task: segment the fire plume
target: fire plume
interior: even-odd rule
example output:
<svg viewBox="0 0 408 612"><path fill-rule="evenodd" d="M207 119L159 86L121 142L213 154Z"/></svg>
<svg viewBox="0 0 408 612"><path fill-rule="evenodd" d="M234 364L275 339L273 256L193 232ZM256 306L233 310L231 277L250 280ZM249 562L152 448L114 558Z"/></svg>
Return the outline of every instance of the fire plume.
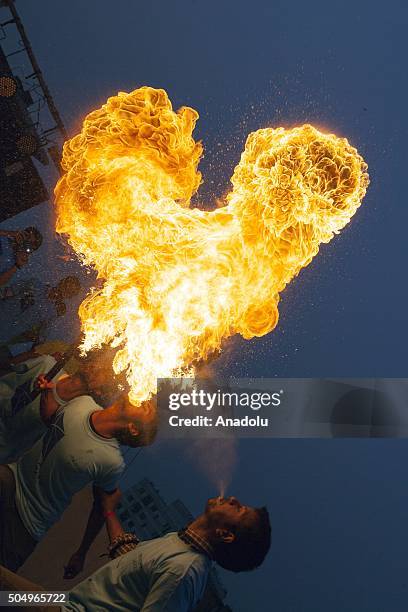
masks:
<svg viewBox="0 0 408 612"><path fill-rule="evenodd" d="M189 207L191 198L202 181L198 166L203 146L191 136L199 114L191 108L184 107L175 112L165 91L144 86L128 94L121 92L85 118L81 132L65 143L62 164L64 172L56 187L57 231L65 234L85 265L94 266L103 282L101 289L91 291L79 308L85 351L106 343L118 348L114 362L115 371L125 371L130 387L130 400L137 406L156 391L157 378L179 375L220 348L222 340L238 333L247 339L267 334L277 325L279 295L285 287L318 252L320 244L329 242L349 221L364 197L369 182L366 163L346 139L322 132L310 125L291 128L265 128L250 134L231 180L232 188L225 198L224 206L209 212Z"/></svg>

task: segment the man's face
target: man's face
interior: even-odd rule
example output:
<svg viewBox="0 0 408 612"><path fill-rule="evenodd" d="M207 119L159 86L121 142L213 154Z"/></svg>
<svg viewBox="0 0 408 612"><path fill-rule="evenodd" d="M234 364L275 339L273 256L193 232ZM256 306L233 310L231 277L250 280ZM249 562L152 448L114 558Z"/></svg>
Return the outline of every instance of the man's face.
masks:
<svg viewBox="0 0 408 612"><path fill-rule="evenodd" d="M225 525L234 526L246 521L250 521L256 517L256 510L252 507L243 505L237 498L231 496L226 498L220 496L218 497L209 499L206 505L205 512L206 516L210 519L214 526L217 524L220 526Z"/></svg>
<svg viewBox="0 0 408 612"><path fill-rule="evenodd" d="M32 250L35 250L37 245L37 240L35 235L33 231L29 229L30 230L24 230L24 239L30 246Z"/></svg>
<svg viewBox="0 0 408 612"><path fill-rule="evenodd" d="M15 238L15 243L19 249L23 249L27 252L35 251L38 247L38 239L32 229L28 228L19 232L18 233Z"/></svg>
<svg viewBox="0 0 408 612"><path fill-rule="evenodd" d="M60 297L60 295L56 287L50 287L47 292L47 296L49 300L55 301L59 299Z"/></svg>

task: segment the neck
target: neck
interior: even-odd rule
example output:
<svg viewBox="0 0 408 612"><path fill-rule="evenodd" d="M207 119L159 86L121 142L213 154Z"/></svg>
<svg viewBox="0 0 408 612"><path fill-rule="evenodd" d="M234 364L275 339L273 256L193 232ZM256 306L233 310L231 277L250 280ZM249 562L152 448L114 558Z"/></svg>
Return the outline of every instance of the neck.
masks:
<svg viewBox="0 0 408 612"><path fill-rule="evenodd" d="M195 519L188 527L191 530L211 545L213 544L212 531L208 525L207 519L206 519L205 515L201 515Z"/></svg>
<svg viewBox="0 0 408 612"><path fill-rule="evenodd" d="M69 401L74 398L83 395L87 392L87 387L84 381L80 375L76 374L72 376L67 376L62 378L57 381L56 385L56 389L58 394L61 399L65 401Z"/></svg>
<svg viewBox="0 0 408 612"><path fill-rule="evenodd" d="M91 418L91 423L94 430L101 436L109 439L114 437L121 425L119 416L115 406L111 406L103 410L98 410L92 413Z"/></svg>
<svg viewBox="0 0 408 612"><path fill-rule="evenodd" d="M191 523L180 537L187 540L190 544L192 546L201 552L205 553L212 559L214 559L214 549L211 532L206 519L203 514Z"/></svg>

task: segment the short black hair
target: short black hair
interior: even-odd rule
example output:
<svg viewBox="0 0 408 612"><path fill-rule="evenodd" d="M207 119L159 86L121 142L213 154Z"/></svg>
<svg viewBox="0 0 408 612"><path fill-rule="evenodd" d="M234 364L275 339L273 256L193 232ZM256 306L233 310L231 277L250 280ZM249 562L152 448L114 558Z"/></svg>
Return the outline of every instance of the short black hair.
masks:
<svg viewBox="0 0 408 612"><path fill-rule="evenodd" d="M271 542L271 528L269 516L266 507L255 509L256 515L255 519L247 520L243 519L242 523L236 528L234 541L230 543L217 543L215 553L215 561L222 567L227 570L235 572L248 571L255 569L261 565L270 548Z"/></svg>
<svg viewBox="0 0 408 612"><path fill-rule="evenodd" d="M143 420L136 417L133 418L129 421L135 426L138 431L138 435L132 435L128 428L123 428L117 436L118 441L123 445L136 448L137 447L149 446L153 443L157 435L158 429L158 421L156 416L154 416L148 420Z"/></svg>

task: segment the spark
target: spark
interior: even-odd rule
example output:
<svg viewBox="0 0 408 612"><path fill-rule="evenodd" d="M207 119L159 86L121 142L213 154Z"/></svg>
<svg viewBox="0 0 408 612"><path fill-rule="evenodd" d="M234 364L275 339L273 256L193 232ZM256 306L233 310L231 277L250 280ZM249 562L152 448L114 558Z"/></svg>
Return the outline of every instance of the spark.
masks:
<svg viewBox="0 0 408 612"><path fill-rule="evenodd" d="M85 118L81 132L65 143L62 162L63 174L56 187L57 231L67 235L68 241L84 264L96 270L103 286L91 291L79 308L84 352L107 343L118 348L113 366L116 372L125 371L130 387L130 400L137 406L156 392L157 379L194 373L194 365L220 349L223 339L239 334L247 339L268 334L277 325L280 294L286 286L317 254L321 244L329 242L350 220L362 202L369 182L366 163L348 140L306 125L290 128L264 128L250 134L231 179L232 188L215 210L208 211L188 207L202 180L198 165L204 147L192 135L198 116L194 109L185 106L175 112L165 90L143 87L130 93L119 93Z"/></svg>

